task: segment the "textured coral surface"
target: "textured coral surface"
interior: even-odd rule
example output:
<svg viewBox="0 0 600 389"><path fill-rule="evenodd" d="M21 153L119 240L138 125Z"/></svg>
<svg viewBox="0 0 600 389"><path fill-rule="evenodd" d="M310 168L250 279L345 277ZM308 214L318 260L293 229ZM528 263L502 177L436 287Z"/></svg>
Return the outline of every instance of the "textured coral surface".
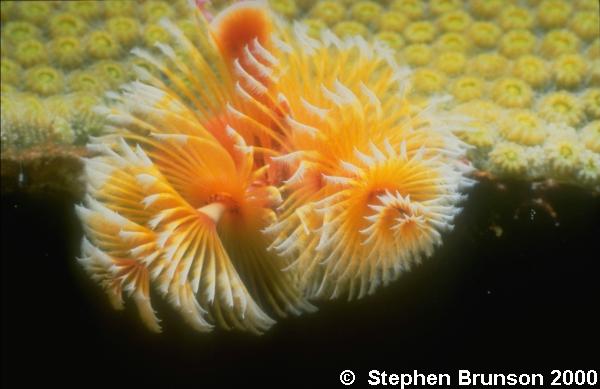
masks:
<svg viewBox="0 0 600 389"><path fill-rule="evenodd" d="M600 137L598 131L598 108L600 104L600 21L599 4L596 0L488 1L416 0L364 1L318 1L309 6L304 20L317 35L320 27L340 28L343 23L353 23L354 32L373 39L382 39L397 51L397 59L413 68L414 95L450 94L455 98L446 108L472 116L476 128L459 132L463 139L475 147L468 156L482 172L502 178L518 178L528 180L551 179L597 189L600 182L600 155L594 147ZM276 10L293 1L271 1ZM302 17L299 10L295 17Z"/></svg>
<svg viewBox="0 0 600 389"><path fill-rule="evenodd" d="M594 0L494 1L402 0L358 1L270 0L271 7L285 18L304 21L313 36L318 36L324 27L341 36L361 35L368 39L381 39L396 51L398 61L412 67L414 74L413 92L417 97L448 93L455 98L446 108L475 117L477 131L463 131L461 137L475 147L469 156L480 170L499 177L516 177L527 180L552 179L597 189L600 180L600 157L594 145L599 144L600 96L600 27L598 2ZM103 93L132 78L134 65L148 67L147 63L129 54L133 46L152 47L158 41L170 42L170 36L157 22L164 17L172 19L189 36L196 34L186 2L182 0L176 2L156 1L123 2L119 1L98 2L90 1L77 6L67 2L2 2L2 149L20 149L48 142L62 144L85 144L87 136L102 133L103 118L93 112L92 107L103 100ZM575 157L555 152L557 139L571 138ZM503 151L509 146L528 167L515 170ZM515 123L514 115L529 112L529 124ZM209 6L219 10L231 1L214 1ZM483 102L494 114L480 111Z"/></svg>

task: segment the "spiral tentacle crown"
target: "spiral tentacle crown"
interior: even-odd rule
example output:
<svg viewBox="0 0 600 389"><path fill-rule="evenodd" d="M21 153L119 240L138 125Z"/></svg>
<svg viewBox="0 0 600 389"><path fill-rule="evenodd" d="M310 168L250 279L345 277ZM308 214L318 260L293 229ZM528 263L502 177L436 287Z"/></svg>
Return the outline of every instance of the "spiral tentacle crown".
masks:
<svg viewBox="0 0 600 389"><path fill-rule="evenodd" d="M196 11L201 40L190 42L175 25L163 19L160 25L174 37L176 47L158 43L159 56L136 48L135 53L159 68L161 79L140 68L138 81L125 85L119 93L108 93L114 103L96 109L111 121L110 134L92 140L88 147L98 155L87 160L88 194L84 205L76 207L86 229L80 262L103 285L117 309L123 305L122 295L125 291L136 304L145 323L153 330L160 330L149 292L154 286L197 330L208 331L216 325L261 333L274 323L273 317L315 310L308 300L315 297L361 297L394 280L401 272L435 251L459 210L463 189L474 182L466 176L472 169L463 157L467 146L452 134L455 129L465 130L465 119L438 110L445 97L417 103L408 100L408 71L397 66L388 48L378 43L370 44L360 37L341 39L327 29L315 40L300 23L291 27L271 16L261 2L250 1L234 4L208 22Z"/></svg>

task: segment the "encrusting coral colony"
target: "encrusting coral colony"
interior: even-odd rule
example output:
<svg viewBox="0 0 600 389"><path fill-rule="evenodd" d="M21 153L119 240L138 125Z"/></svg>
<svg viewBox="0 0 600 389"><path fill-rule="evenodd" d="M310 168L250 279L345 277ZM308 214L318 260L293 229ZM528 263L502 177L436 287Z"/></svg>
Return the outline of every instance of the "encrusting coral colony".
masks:
<svg viewBox="0 0 600 389"><path fill-rule="evenodd" d="M383 0L379 1L335 0L269 0L270 8L289 20L300 21L307 26L310 38L319 38L322 30L328 28L340 38L359 34L368 41L380 40L389 46L400 64L410 66L414 101L444 93L454 98L442 108L474 117L476 130L456 132L466 142L474 147L467 156L479 170L495 176L528 180L551 179L597 190L600 180L599 141L600 111L600 47L599 6L597 0ZM172 43L172 38L160 23L161 18L172 20L190 39L199 33L191 17L186 0L170 1L147 1L21 2L2 1L2 149L5 153L46 143L84 145L90 135L102 135L105 119L93 112L93 107L102 101L105 92L135 78L134 66L142 66L154 72L145 60L131 54L132 47L144 47L155 52L155 42ZM219 10L231 2L217 0L204 6Z"/></svg>
<svg viewBox="0 0 600 389"><path fill-rule="evenodd" d="M570 1L562 0L430 0L393 0L379 3L372 1L319 1L309 11L305 20L315 37L326 25L340 35L359 34L368 39L380 39L397 51L398 62L412 67L413 95L416 99L444 93L454 97L444 108L453 112L468 115L474 120L468 130L456 132L462 139L473 147L467 156L479 170L501 178L516 178L528 180L552 179L598 190L600 179L600 156L597 148L600 125L598 114L600 103L600 28L599 3L595 0ZM287 10L294 1L273 1L276 9Z"/></svg>
<svg viewBox="0 0 600 389"><path fill-rule="evenodd" d="M350 1L274 0L267 2L243 1L227 6L221 2L112 1L102 2L2 2L2 152L21 150L46 142L69 145L87 144L85 201L77 209L85 231L80 262L107 292L115 308L123 307L123 293L134 301L146 326L159 332L159 321L151 303L151 290L157 290L196 330L209 331L216 325L262 333L279 317L316 310L311 302L318 298L359 298L372 293L433 252L451 226L475 172L527 180L551 179L598 191L600 183L600 29L598 1L432 0Z"/></svg>

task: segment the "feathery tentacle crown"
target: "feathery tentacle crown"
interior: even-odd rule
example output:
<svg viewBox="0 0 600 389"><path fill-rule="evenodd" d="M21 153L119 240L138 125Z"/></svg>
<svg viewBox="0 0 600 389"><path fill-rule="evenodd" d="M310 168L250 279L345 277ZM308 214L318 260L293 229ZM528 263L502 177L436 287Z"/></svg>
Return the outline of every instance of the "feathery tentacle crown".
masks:
<svg viewBox="0 0 600 389"><path fill-rule="evenodd" d="M464 176L471 168L460 159L465 147L451 132L463 120L436 111L436 105L444 102L444 97L430 102L426 109L420 109L407 100L407 72L396 65L386 47L369 44L360 37L342 40L325 30L320 41L310 38L300 24L289 33L282 32L280 40L276 40L273 56L279 60L271 75L278 80L276 94L268 93L262 100L279 101L287 110L279 129L285 136L285 143L290 152L271 158L272 164L290 172L281 187L285 199L277 222L265 231L275 238L271 248L292 260L289 270L299 274L308 297L333 297L347 295L350 299L374 292L380 284L386 284L423 256L429 256L441 241L441 233L451 228L453 219L459 210L456 205L462 198L460 190L473 182Z"/></svg>
<svg viewBox="0 0 600 389"><path fill-rule="evenodd" d="M226 328L234 327L261 333L275 323L264 308L278 315L296 314L313 309L303 297L293 273L280 271L285 263L267 249L269 243L261 230L273 222L276 216L273 209L282 201L278 189L267 182L265 169L256 160L257 156L231 124L235 122L227 107L240 99L235 92L235 80L226 56L217 56L211 41L191 42L171 23L164 21L163 26L172 33L180 46L176 49L157 43L163 59L136 48L137 54L151 62L162 71L163 79L155 78L140 69L142 80L123 86L123 92L109 94L115 104L97 109L108 117L114 127L111 134L92 141L88 147L101 155L86 161L88 192L85 206L77 207L86 231L81 262L106 289L116 307L122 306L122 292L127 291L136 303L145 322L152 329L159 330L158 321L150 304L150 288L153 284L189 322L200 331L211 330L213 321ZM209 28L199 14L199 28ZM203 34L208 39L209 30Z"/></svg>
<svg viewBox="0 0 600 389"><path fill-rule="evenodd" d="M209 23L197 12L200 41L191 42L169 21L160 22L175 38L176 48L159 43L160 57L137 48L134 52L157 67L163 75L160 79L139 68L140 80L122 87L122 92L108 94L115 103L97 109L111 121L111 134L92 140L88 147L99 155L85 161L89 191L84 205L76 207L85 227L81 263L106 290L116 308L122 307L124 291L134 300L146 325L159 332L159 321L151 305L150 289L155 288L199 331L209 331L216 325L261 333L274 323L272 315L300 314L314 309L306 298L346 294L359 297L394 279L401 271L439 245L442 232L451 227L462 187L472 182L464 176L471 168L461 161L465 146L451 134L456 119L436 112L434 102L421 111L406 100L406 73L397 67L386 48L355 38L342 41L326 30L320 41L310 38L300 24L290 28L276 23L261 2L247 1L229 7Z"/></svg>

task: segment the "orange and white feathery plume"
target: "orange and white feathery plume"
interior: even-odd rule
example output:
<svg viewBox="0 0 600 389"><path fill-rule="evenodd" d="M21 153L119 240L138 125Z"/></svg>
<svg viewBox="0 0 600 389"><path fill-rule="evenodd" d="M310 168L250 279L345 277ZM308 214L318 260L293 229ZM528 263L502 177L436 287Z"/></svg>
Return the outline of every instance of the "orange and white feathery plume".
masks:
<svg viewBox="0 0 600 389"><path fill-rule="evenodd" d="M240 3L225 10L209 24L200 13L196 12L201 41L191 42L169 21L162 22L178 44L174 47L158 43L159 56L137 48L133 52L156 66L163 76L158 78L139 68L140 80L124 86L121 92L107 95L114 102L98 109L111 123L108 135L93 139L87 147L98 155L86 160L87 192L85 203L76 208L86 230L80 261L88 272L103 286L116 309L123 307L123 293L134 301L145 324L153 330L160 331L159 321L151 304L151 291L164 296L196 330L209 331L216 325L261 333L274 324L273 315L298 314L315 309L305 299L296 273L282 270L288 263L267 248L272 241L261 231L276 221L276 209L283 201L265 161L276 152L271 148L281 136L271 129L254 127L265 118L248 105L240 85L241 58L249 46L262 48L263 57L251 58L257 68L270 65L273 59L267 56L272 25L266 10L262 5ZM266 82L257 73L254 87L261 91ZM248 113L241 120L234 105ZM256 141L254 147L244 139Z"/></svg>
<svg viewBox="0 0 600 389"><path fill-rule="evenodd" d="M280 28L278 36L272 38L272 49L267 52L255 43L242 53L240 74L247 76L239 92L246 98L245 105L269 117L274 141L281 143L278 155L268 157L272 175L284 178L280 187L285 202L279 207L279 219L265 230L275 240L270 248L293 261L287 270L299 274L308 297L361 297L392 281L412 264L431 254L441 242L443 233L452 228L453 219L460 210L458 205L464 197L460 192L474 182L466 177L472 169L463 157L467 146L453 135L452 131L465 126L464 118L448 115L438 108L446 100L442 97L433 99L423 106L412 103L407 97L409 72L397 66L389 49L379 43L371 44L359 37L342 40L329 31L323 31L320 41L309 37L304 27L297 23L292 29ZM258 82L252 74L261 74L268 82ZM273 58L266 70L262 58ZM250 91L244 84L257 86Z"/></svg>

